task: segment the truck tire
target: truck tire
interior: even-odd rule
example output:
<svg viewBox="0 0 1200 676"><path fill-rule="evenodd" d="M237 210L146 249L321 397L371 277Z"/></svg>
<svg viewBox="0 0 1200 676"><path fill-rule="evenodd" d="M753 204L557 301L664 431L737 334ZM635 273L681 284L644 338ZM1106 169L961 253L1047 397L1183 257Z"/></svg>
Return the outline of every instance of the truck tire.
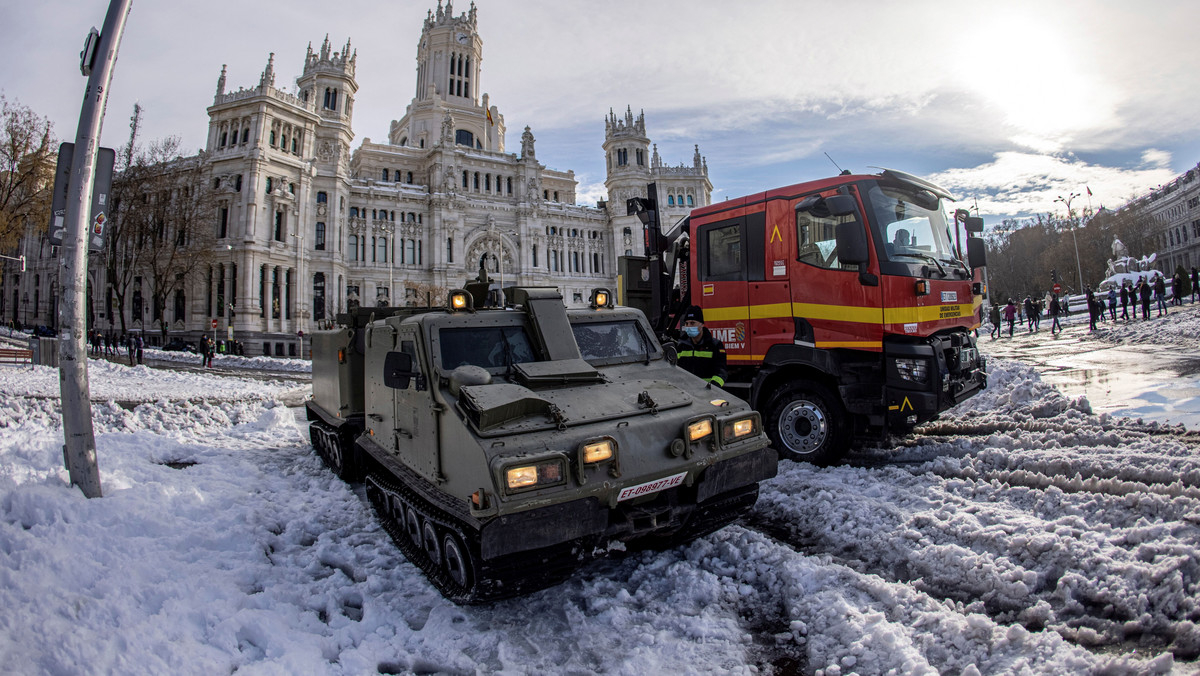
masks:
<svg viewBox="0 0 1200 676"><path fill-rule="evenodd" d="M797 383L785 387L772 397L766 411L766 431L781 458L821 465L834 464L841 460L850 445L846 415L838 399L831 394L827 388L815 383Z"/></svg>

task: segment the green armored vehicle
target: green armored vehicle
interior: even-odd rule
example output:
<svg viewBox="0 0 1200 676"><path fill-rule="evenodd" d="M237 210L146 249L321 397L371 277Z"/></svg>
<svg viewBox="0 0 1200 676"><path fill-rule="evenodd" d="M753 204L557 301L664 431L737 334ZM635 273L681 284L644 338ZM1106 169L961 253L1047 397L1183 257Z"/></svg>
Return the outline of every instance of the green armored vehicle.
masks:
<svg viewBox="0 0 1200 676"><path fill-rule="evenodd" d="M448 309L374 309L340 317L340 326L313 335L313 399L307 403L313 444L332 469L348 481L365 480L367 494L393 540L446 597L463 604L517 595L563 581L584 561L613 548L671 546L717 530L747 512L757 499L758 482L776 474L776 453L770 449L758 414L742 401L676 367L639 310L612 307L608 292L596 290L591 307L568 310L554 288L511 288L505 308L475 308L489 297L486 290L452 292Z"/></svg>

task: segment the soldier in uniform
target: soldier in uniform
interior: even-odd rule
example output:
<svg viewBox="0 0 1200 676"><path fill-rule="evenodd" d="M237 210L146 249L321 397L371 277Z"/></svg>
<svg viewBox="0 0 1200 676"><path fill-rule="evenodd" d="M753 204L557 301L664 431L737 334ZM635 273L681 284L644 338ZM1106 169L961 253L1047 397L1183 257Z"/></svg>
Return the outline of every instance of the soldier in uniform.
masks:
<svg viewBox="0 0 1200 676"><path fill-rule="evenodd" d="M718 386L724 386L726 375L726 354L724 344L711 333L704 325L702 308L696 306L690 306L682 317L682 328L683 336L676 344L679 366L693 374Z"/></svg>

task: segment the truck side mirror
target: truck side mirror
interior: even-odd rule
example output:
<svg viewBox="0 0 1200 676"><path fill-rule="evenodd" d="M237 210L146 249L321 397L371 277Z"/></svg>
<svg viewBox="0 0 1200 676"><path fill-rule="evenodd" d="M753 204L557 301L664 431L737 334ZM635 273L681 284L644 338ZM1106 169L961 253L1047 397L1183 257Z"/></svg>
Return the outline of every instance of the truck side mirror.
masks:
<svg viewBox="0 0 1200 676"><path fill-rule="evenodd" d="M964 226L967 232L977 234L982 232L984 228L984 223L982 217L968 217L964 219Z"/></svg>
<svg viewBox="0 0 1200 676"><path fill-rule="evenodd" d="M985 241L981 238L973 237L967 239L968 259L968 263L972 269L976 269L986 267L986 248Z"/></svg>
<svg viewBox="0 0 1200 676"><path fill-rule="evenodd" d="M825 205L831 216L838 217L852 215L856 213L857 205L855 198L850 195L835 195L824 198Z"/></svg>
<svg viewBox="0 0 1200 676"><path fill-rule="evenodd" d="M419 375L413 371L413 356L407 352L391 351L385 356L384 371L384 385L393 389L408 389L411 377Z"/></svg>
<svg viewBox="0 0 1200 676"><path fill-rule="evenodd" d="M862 264L869 262L869 256L867 242L863 228L860 222L855 220L836 224L835 234L838 260L843 263L854 264Z"/></svg>

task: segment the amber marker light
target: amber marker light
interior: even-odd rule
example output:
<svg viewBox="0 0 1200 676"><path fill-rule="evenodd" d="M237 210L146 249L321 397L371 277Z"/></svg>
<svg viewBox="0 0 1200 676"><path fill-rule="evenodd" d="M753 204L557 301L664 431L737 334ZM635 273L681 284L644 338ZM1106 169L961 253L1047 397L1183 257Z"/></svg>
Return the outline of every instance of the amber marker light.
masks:
<svg viewBox="0 0 1200 676"><path fill-rule="evenodd" d="M602 288L596 288L592 290L590 307L594 309L612 307L611 299L611 295L608 289Z"/></svg>
<svg viewBox="0 0 1200 676"><path fill-rule="evenodd" d="M713 431L713 424L711 419L703 419L692 423L687 426L686 434L689 442L697 442L711 435Z"/></svg>
<svg viewBox="0 0 1200 676"><path fill-rule="evenodd" d="M611 459L613 456L613 445L611 440L607 439L586 443L583 448L583 461L588 464L596 463Z"/></svg>

